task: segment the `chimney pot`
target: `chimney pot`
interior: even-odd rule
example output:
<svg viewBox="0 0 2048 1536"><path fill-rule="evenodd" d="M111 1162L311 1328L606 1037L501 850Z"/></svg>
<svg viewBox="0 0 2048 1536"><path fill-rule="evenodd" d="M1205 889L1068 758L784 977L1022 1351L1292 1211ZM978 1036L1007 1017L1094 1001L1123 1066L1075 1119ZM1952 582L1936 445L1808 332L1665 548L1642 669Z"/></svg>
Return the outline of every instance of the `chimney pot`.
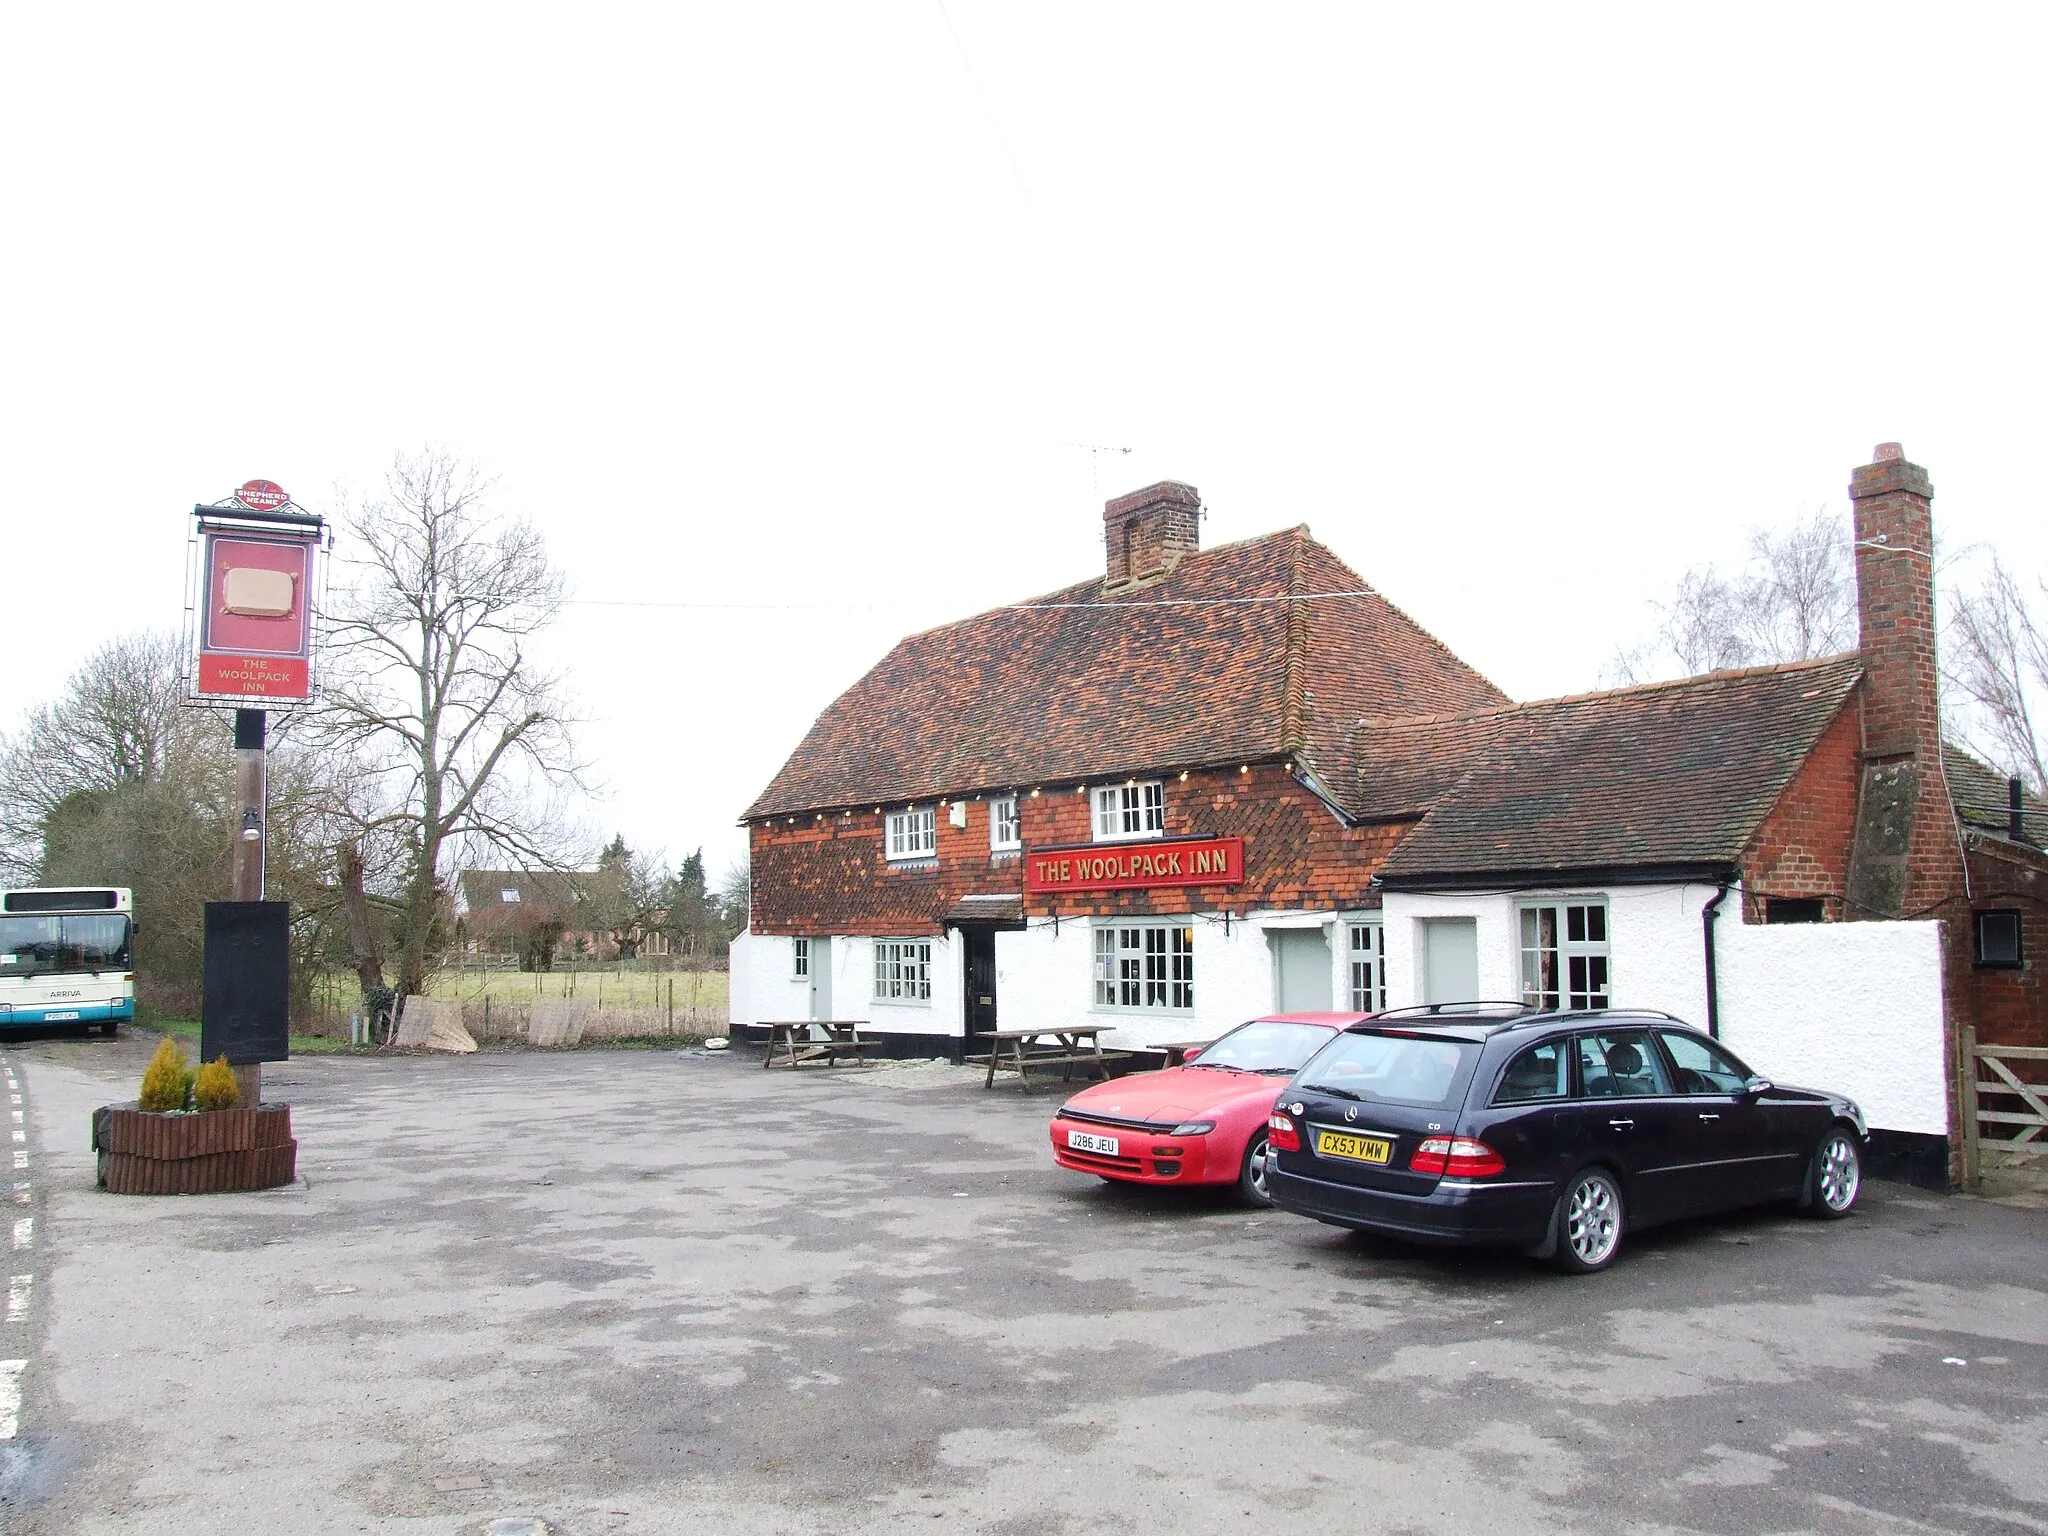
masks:
<svg viewBox="0 0 2048 1536"><path fill-rule="evenodd" d="M1897 442L1885 442L1877 445L1873 453L1873 461L1881 463L1903 460L1905 456L1902 445Z"/></svg>

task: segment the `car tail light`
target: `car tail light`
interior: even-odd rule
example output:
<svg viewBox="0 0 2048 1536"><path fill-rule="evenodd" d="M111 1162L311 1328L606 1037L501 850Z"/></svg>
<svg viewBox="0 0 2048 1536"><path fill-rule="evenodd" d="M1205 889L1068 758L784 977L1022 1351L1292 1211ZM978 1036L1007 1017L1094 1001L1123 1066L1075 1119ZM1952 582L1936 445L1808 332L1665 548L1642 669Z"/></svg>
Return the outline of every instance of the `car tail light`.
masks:
<svg viewBox="0 0 2048 1536"><path fill-rule="evenodd" d="M1268 1141L1271 1148L1283 1151L1301 1151L1301 1143L1292 1119L1286 1114L1276 1111L1270 1116Z"/></svg>
<svg viewBox="0 0 2048 1536"><path fill-rule="evenodd" d="M1488 1177L1504 1171L1506 1164L1502 1156L1484 1142L1467 1138L1430 1137L1418 1144L1410 1162L1411 1171L1454 1177Z"/></svg>

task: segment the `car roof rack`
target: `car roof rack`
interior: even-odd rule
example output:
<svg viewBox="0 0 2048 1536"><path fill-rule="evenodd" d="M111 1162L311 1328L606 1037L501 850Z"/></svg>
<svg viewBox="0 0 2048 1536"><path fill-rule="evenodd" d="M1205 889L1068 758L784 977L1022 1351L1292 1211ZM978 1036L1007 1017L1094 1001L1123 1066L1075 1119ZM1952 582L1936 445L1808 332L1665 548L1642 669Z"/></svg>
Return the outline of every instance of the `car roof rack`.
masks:
<svg viewBox="0 0 2048 1536"><path fill-rule="evenodd" d="M1518 1001L1500 1000L1471 1000L1411 1005L1381 1011L1370 1016L1372 1020L1410 1018L1465 1018L1491 1015L1499 1011L1515 1016L1531 1013L1529 1005Z"/></svg>

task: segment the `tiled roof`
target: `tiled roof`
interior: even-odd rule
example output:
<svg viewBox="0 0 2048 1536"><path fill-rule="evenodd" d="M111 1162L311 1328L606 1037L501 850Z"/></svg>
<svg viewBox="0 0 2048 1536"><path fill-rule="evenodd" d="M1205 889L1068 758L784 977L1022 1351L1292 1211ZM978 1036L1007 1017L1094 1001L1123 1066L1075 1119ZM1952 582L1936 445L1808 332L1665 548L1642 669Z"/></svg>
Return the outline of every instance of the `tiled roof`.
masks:
<svg viewBox="0 0 2048 1536"><path fill-rule="evenodd" d="M1506 702L1506 698L1299 528L1187 555L1162 579L1106 594L1101 579L908 637L824 712L746 816L752 818L1197 765L1298 754L1328 782L1349 776L1352 723L1362 716L1472 710Z"/></svg>
<svg viewBox="0 0 2048 1536"><path fill-rule="evenodd" d="M516 912L525 917L553 917L572 910L581 899L590 875L577 872L461 869L456 876L461 909L472 915L501 909L504 916Z"/></svg>
<svg viewBox="0 0 2048 1536"><path fill-rule="evenodd" d="M1582 870L1733 864L1862 675L1859 657L1850 655L1810 662L1716 673L1674 682L1535 702L1447 717L1362 721L1354 735L1357 771L1344 796L1351 813L1366 820L1422 819L1395 850L1382 873L1391 882Z"/></svg>
<svg viewBox="0 0 2048 1536"><path fill-rule="evenodd" d="M1943 764L1950 796L1961 820L1969 830L2004 838L2009 828L2008 777L1954 745L1944 744ZM2048 801L2022 790L2023 841L2037 848L2048 844Z"/></svg>

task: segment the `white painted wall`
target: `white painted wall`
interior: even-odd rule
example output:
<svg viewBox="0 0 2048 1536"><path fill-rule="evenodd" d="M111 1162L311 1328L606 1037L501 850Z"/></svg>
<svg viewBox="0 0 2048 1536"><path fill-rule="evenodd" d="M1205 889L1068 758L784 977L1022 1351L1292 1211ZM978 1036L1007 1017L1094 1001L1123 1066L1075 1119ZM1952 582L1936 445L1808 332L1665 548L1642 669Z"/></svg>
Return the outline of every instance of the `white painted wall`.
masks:
<svg viewBox="0 0 2048 1536"><path fill-rule="evenodd" d="M1843 1092L1857 1101L1872 1128L1947 1136L1949 1101L1944 1063L1944 1010L1940 924L1933 921L1745 926L1738 920L1720 922L1717 943L1722 1038L1752 1069L1780 1083Z"/></svg>
<svg viewBox="0 0 2048 1536"><path fill-rule="evenodd" d="M809 981L793 977L793 943L789 938L742 933L734 938L729 949L729 1020L734 1026L809 1017Z"/></svg>

